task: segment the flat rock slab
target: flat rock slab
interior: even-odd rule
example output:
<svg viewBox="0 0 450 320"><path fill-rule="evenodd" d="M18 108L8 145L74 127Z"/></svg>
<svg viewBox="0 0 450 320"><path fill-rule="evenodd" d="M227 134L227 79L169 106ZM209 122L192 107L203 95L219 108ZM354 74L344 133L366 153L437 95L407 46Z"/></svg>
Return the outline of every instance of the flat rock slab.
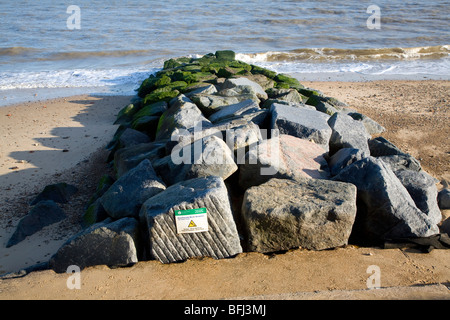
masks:
<svg viewBox="0 0 450 320"><path fill-rule="evenodd" d="M101 204L110 217L117 219L125 217L137 217L141 206L147 199L166 189L166 187L162 180L157 176L149 160L145 159L137 166L129 171L118 179L103 195L100 199Z"/></svg>
<svg viewBox="0 0 450 320"><path fill-rule="evenodd" d="M244 189L266 182L272 178L280 178L301 179L305 178L324 179L329 178L328 166L324 156L325 150L315 143L289 135L282 134L278 137L275 137L261 142L247 153L244 159L239 160L240 171L239 176L239 184Z"/></svg>
<svg viewBox="0 0 450 320"><path fill-rule="evenodd" d="M212 123L217 122L238 116L253 112L260 111L259 105L253 100L249 99L236 104L226 106L219 111L212 114L209 119Z"/></svg>
<svg viewBox="0 0 450 320"><path fill-rule="evenodd" d="M222 178L212 176L188 180L174 185L168 188L163 192L149 199L143 206L140 213L140 220L144 224L146 232L145 238L148 243L150 258L159 260L164 263L168 263L185 260L192 257L208 256L217 259L230 257L242 252L240 241L232 213L226 186ZM185 210L206 208L207 212L208 226L208 232L186 233L178 234L174 215L175 210Z"/></svg>
<svg viewBox="0 0 450 320"><path fill-rule="evenodd" d="M358 214L355 222L354 231L357 238L370 242L376 242L401 238L422 237L427 237L439 233L438 227L426 214L419 210L407 190L393 172L383 161L373 157L367 157L350 165L341 171L333 180L347 182L354 184L357 188L358 192Z"/></svg>
<svg viewBox="0 0 450 320"><path fill-rule="evenodd" d="M227 106L235 104L248 100L253 100L257 103L259 103L259 100L254 93L244 94L238 95L234 92L230 92L231 89L225 89L227 92L222 91L216 94L202 94L192 95L191 98L194 102L206 116L209 116L216 112L220 111L222 109Z"/></svg>
<svg viewBox="0 0 450 320"><path fill-rule="evenodd" d="M329 118L329 115L323 113L312 109L301 107L296 107L275 103L273 103L270 109L272 116L271 128L280 130L280 134L285 134L312 141L327 148L332 131L327 122Z"/></svg>
<svg viewBox="0 0 450 320"><path fill-rule="evenodd" d="M266 183L246 190L242 207L242 215L248 234L248 242L249 250L261 252L271 252L300 247L315 250L321 250L341 246L347 244L356 215L356 187L348 183L337 183L333 181L325 180L306 179L302 182L285 179L271 179Z"/></svg>
<svg viewBox="0 0 450 320"><path fill-rule="evenodd" d="M100 265L105 265L113 267L127 266L138 262L139 230L139 224L137 220L133 218L123 218L113 222L110 218L93 225L85 229L68 240L58 250L50 260L49 264L50 268L59 273L65 272L69 266L75 265L82 269L89 266Z"/></svg>

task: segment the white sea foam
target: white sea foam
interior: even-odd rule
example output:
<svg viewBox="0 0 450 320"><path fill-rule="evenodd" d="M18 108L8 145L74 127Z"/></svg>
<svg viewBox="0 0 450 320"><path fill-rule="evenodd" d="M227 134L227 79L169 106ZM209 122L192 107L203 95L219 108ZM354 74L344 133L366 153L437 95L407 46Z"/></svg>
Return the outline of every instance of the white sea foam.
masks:
<svg viewBox="0 0 450 320"><path fill-rule="evenodd" d="M132 69L114 69L102 70L88 69L60 70L32 72L4 72L0 73L0 90L23 89L50 88L71 88L94 87L120 87L127 88L139 86L141 82L151 74L156 71L156 67L149 69L136 70Z"/></svg>

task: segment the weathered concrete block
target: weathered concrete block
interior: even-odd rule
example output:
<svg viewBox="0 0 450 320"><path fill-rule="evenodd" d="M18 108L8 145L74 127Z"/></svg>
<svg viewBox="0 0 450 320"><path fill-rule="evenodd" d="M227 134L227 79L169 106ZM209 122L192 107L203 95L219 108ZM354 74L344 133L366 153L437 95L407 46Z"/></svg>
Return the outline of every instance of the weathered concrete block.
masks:
<svg viewBox="0 0 450 320"><path fill-rule="evenodd" d="M140 220L145 226L146 233L145 237L148 243L150 257L165 263L180 261L193 257L209 256L217 259L230 257L242 252L240 241L232 213L226 185L221 177L210 176L183 181L168 188L163 192L149 199L142 207L140 214ZM185 210L207 208L208 231L204 232L178 234L177 232L174 214L175 210Z"/></svg>
<svg viewBox="0 0 450 320"><path fill-rule="evenodd" d="M243 219L248 233L248 241L249 251L270 252L300 247L316 250L321 250L341 246L347 244L356 215L356 187L351 184L326 180L306 179L302 181L297 181L281 179L272 179L260 186L249 188L245 193L242 208Z"/></svg>

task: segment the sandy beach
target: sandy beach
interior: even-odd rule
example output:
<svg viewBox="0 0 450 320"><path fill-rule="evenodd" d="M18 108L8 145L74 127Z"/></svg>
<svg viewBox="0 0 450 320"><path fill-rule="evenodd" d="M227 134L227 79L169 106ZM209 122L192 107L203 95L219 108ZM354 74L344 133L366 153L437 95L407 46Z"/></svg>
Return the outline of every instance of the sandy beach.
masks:
<svg viewBox="0 0 450 320"><path fill-rule="evenodd" d="M379 265L382 271L382 286L386 288L434 285L429 292L408 291L404 298L450 298L450 252L446 250L435 250L427 254L400 249L358 248L351 245L345 248L316 252L304 250L292 250L285 254L272 256L246 252L235 258L217 261L212 259L195 259L180 264L164 265L155 261L141 262L130 268L112 269L100 266L82 270L82 290L69 290L66 285L67 275L46 271L34 272L22 278L0 280L0 299L209 299L254 297L279 299L316 298L307 293L322 292L324 298L346 297L342 291L350 290L357 294L349 297L376 298L402 298L402 293L386 291L384 295L365 295L368 265ZM22 104L0 108L0 273L15 272L37 263L47 261L67 238L81 229L78 223L86 202L92 194L101 175L110 170L105 161L108 154L105 148L118 126L113 125L116 113L130 101L130 96L97 96L82 95ZM450 126L450 81L406 81L386 80L366 82L313 82L301 81L305 86L317 89L348 104L353 108L377 121L387 129L383 136L418 159L426 171L441 181L450 181ZM5 245L21 217L27 213L33 196L49 183L64 182L78 186L79 192L64 208L69 217L65 220L45 228L17 245L7 249ZM450 216L449 212L443 211L444 218Z"/></svg>
<svg viewBox="0 0 450 320"><path fill-rule="evenodd" d="M68 237L79 229L78 220L87 200L94 191L99 178L107 169L105 161L107 154L105 147L118 127L113 125L117 112L130 101L130 97L119 96L115 97L106 96L102 97L83 95L27 103L0 108L0 191L1 232L0 259L0 273L15 271L32 265L38 262L46 261ZM29 211L29 203L46 185L65 181L78 187L79 191L71 201L63 207L69 218L44 229L13 247L6 250L5 246L20 218Z"/></svg>

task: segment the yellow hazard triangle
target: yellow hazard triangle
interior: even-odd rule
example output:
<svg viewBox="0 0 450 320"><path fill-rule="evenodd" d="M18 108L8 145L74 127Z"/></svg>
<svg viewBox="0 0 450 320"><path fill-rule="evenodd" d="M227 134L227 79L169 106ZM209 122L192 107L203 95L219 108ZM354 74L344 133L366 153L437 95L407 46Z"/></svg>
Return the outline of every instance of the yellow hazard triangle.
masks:
<svg viewBox="0 0 450 320"><path fill-rule="evenodd" d="M188 226L189 227L197 227L193 220L191 220Z"/></svg>

